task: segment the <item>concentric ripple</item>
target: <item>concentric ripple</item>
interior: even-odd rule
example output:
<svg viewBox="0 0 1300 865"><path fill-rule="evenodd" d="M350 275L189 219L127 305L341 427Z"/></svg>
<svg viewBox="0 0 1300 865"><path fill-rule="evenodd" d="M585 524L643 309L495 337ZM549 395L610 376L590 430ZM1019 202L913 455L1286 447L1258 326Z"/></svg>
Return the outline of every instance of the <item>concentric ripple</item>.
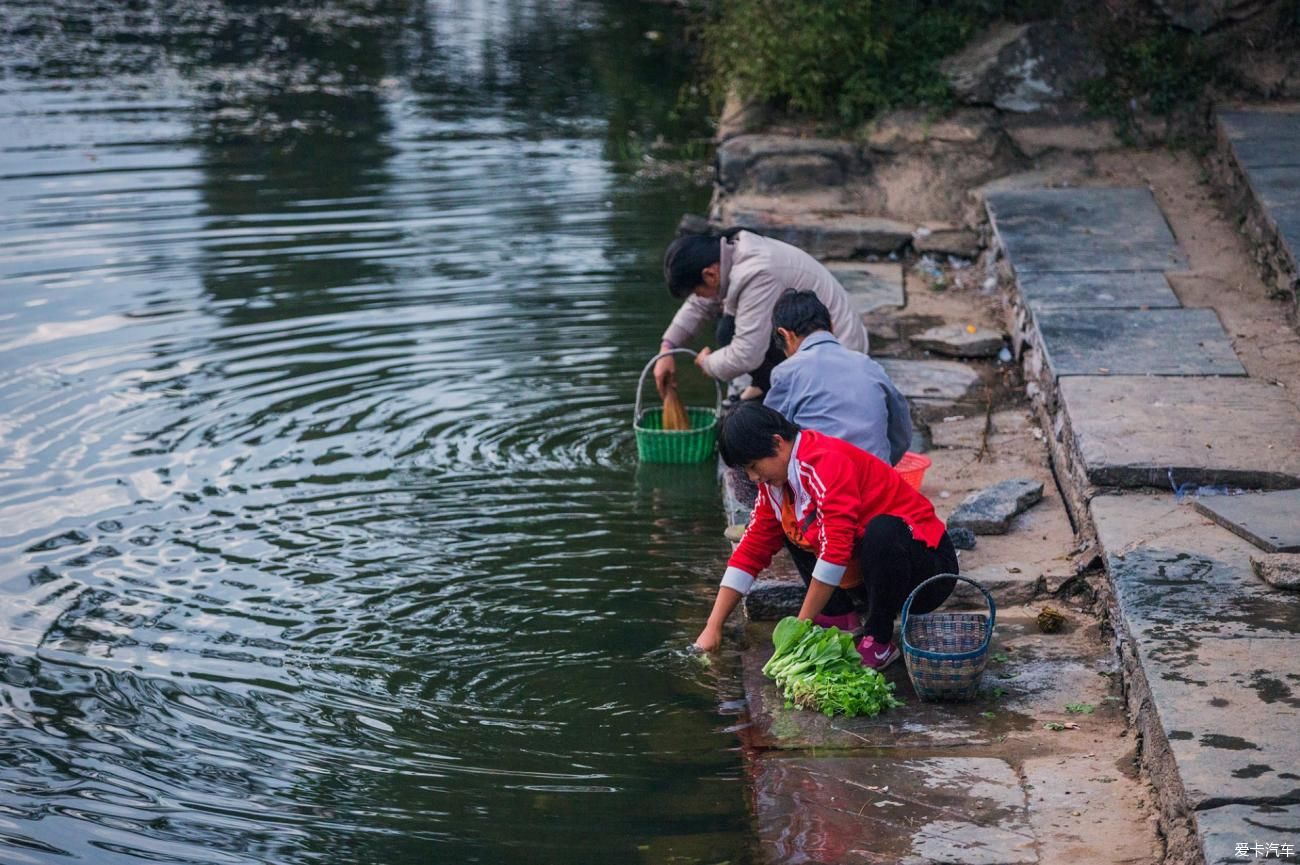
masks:
<svg viewBox="0 0 1300 865"><path fill-rule="evenodd" d="M658 4L338 1L317 5L0 1L6 51L0 83L0 846L0 862L746 862L748 829L740 769L716 675L673 652L691 637L723 554L712 470L637 468L630 422L636 378L672 306L659 285L658 255L682 211L702 209L707 190L634 174L640 148L672 127L684 58L672 52L680 22Z"/></svg>

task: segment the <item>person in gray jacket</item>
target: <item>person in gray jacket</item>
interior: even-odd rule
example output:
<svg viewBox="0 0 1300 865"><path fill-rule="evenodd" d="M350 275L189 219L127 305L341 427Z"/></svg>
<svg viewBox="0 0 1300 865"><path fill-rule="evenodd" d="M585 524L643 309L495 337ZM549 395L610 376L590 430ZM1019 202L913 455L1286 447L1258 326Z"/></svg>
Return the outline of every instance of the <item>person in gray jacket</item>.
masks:
<svg viewBox="0 0 1300 865"><path fill-rule="evenodd" d="M764 403L800 426L843 439L891 465L897 464L909 446L913 431L908 404L879 363L862 354L847 349L835 338L830 312L813 292L790 289L783 293L772 309L773 340L782 346L787 359L774 368Z"/></svg>
<svg viewBox="0 0 1300 865"><path fill-rule="evenodd" d="M663 335L661 352L682 346L699 336L706 323L717 318L719 350L701 349L695 363L712 378L724 381L751 373L755 389L767 391L769 370L782 359L779 349L772 351L772 309L785 288L811 291L828 309L838 341L845 349L866 354L868 346L866 330L846 291L821 263L792 245L745 230L732 230L721 236L690 234L675 239L665 253L664 270L669 292L684 301ZM671 354L655 363L654 377L661 396L675 383L675 364Z"/></svg>

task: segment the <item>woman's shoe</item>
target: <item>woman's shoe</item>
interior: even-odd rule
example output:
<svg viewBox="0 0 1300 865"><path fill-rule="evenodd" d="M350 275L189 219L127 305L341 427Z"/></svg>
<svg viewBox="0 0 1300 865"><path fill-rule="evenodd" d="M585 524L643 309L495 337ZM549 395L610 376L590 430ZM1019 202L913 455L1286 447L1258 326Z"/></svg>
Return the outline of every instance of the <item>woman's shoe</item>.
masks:
<svg viewBox="0 0 1300 865"><path fill-rule="evenodd" d="M814 624L824 628L835 627L842 631L852 633L859 625L859 617L855 612L832 616L823 614L815 616L812 620Z"/></svg>
<svg viewBox="0 0 1300 865"><path fill-rule="evenodd" d="M866 636L857 645L858 652L862 658L863 665L879 671L884 669L898 659L901 655L900 650L891 642L879 643L870 636Z"/></svg>

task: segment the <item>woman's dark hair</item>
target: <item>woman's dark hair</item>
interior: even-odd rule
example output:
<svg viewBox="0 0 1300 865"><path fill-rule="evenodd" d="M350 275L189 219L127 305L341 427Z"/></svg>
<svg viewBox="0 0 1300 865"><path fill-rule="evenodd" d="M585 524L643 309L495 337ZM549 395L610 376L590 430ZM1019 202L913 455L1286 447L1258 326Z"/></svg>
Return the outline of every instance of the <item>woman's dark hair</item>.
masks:
<svg viewBox="0 0 1300 865"><path fill-rule="evenodd" d="M772 325L774 330L779 327L792 331L799 338L820 330L831 331L832 322L829 310L811 290L798 291L794 289L787 289L780 297L773 308Z"/></svg>
<svg viewBox="0 0 1300 865"><path fill-rule="evenodd" d="M676 298L684 298L691 294L694 288L703 282L702 271L711 265L720 261L720 238L716 235L688 234L676 238L667 248L664 258L664 274L669 292Z"/></svg>
<svg viewBox="0 0 1300 865"><path fill-rule="evenodd" d="M744 402L723 419L719 435L719 452L725 464L731 467L744 467L757 460L775 455L777 449L772 437L777 435L792 442L800 430L799 426L780 413L757 402Z"/></svg>

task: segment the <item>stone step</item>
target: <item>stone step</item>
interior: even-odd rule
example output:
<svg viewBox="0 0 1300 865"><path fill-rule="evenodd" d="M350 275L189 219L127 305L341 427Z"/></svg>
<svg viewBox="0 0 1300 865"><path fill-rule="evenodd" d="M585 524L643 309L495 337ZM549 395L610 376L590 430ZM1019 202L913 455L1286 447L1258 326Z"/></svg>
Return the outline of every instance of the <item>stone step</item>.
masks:
<svg viewBox="0 0 1300 865"><path fill-rule="evenodd" d="M911 241L913 226L885 218L842 213L821 214L780 212L750 209L738 204L729 209L726 224L750 229L796 246L821 261L860 258L869 255L887 255L901 250Z"/></svg>
<svg viewBox="0 0 1300 865"><path fill-rule="evenodd" d="M1125 188L1053 188L989 192L985 201L996 234L1017 275L1032 272L1122 272L1185 269L1187 261L1149 190Z"/></svg>
<svg viewBox="0 0 1300 865"><path fill-rule="evenodd" d="M1050 272L1029 272L1018 275L1017 283L1022 301L1033 311L1075 307L1106 309L1129 308L1173 308L1181 306L1163 273L1155 271L1119 272Z"/></svg>
<svg viewBox="0 0 1300 865"><path fill-rule="evenodd" d="M1247 372L1237 357L1215 311L1207 309L1104 309L1059 308L1037 311L1033 317L1037 340L1054 375L1244 376Z"/></svg>
<svg viewBox="0 0 1300 865"><path fill-rule="evenodd" d="M1254 547L1169 495L1122 495L1094 497L1090 508L1114 590L1121 644L1129 646L1129 704L1140 709L1138 721L1147 745L1146 761L1162 796L1165 814L1180 814L1193 823L1195 835L1189 840L1208 864L1233 861L1236 842L1295 840L1300 776L1300 737L1295 736L1300 712L1300 597L1267 586L1253 576L1250 560ZM1292 835L1263 838L1259 832L1270 826Z"/></svg>
<svg viewBox="0 0 1300 865"><path fill-rule="evenodd" d="M1259 489L1288 489L1300 486L1300 412L1276 386L1256 380L1207 377L1071 376L1060 378L1058 386L1072 440L1072 450L1088 483L1098 486L1170 488L1219 485Z"/></svg>

